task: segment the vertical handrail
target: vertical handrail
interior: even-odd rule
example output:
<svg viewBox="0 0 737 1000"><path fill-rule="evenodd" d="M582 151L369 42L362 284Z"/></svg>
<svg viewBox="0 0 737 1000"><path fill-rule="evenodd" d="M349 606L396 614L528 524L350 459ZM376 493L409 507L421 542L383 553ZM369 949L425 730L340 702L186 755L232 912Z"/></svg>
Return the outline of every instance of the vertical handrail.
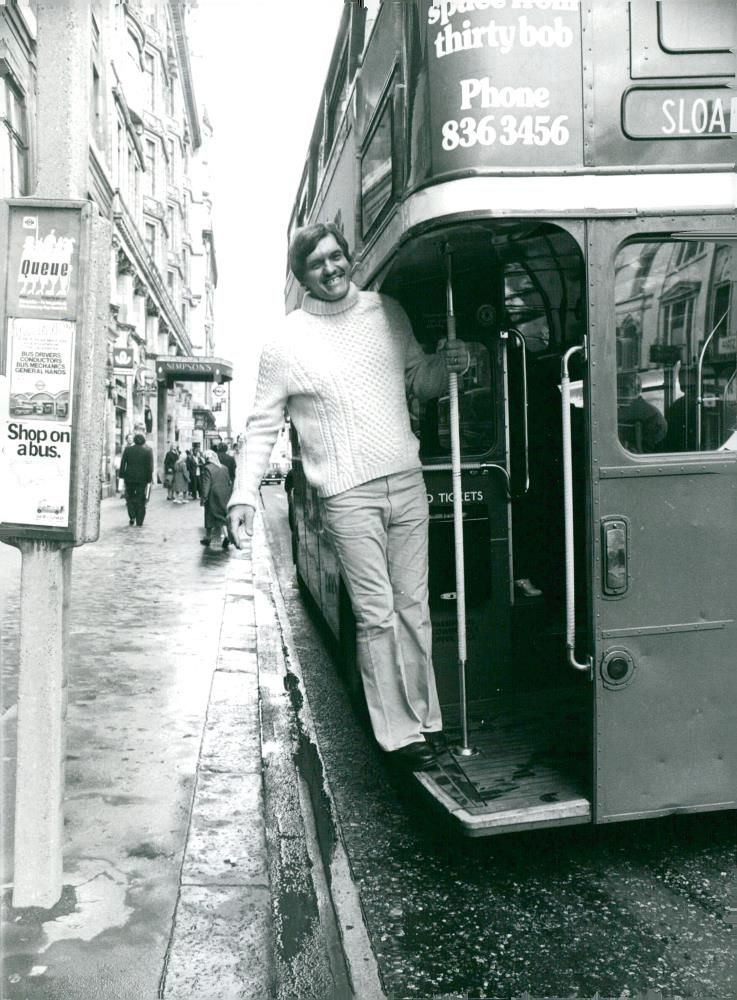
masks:
<svg viewBox="0 0 737 1000"><path fill-rule="evenodd" d="M568 367L569 360L572 355L579 352L585 352L586 348L582 345L570 348L563 356L561 363L562 427L564 503L565 546L566 635L566 647L569 664L577 670L590 672L592 667L591 659L587 658L586 663L577 661L575 651L575 550L574 537L572 455L570 405L570 383Z"/></svg>
<svg viewBox="0 0 737 1000"><path fill-rule="evenodd" d="M462 756L472 756L477 752L469 746L466 671L467 652L463 523L459 403L458 398L458 375L451 371L449 379L450 427L455 561L456 611L457 617L459 690L462 736L462 744L453 751ZM446 305L447 339L449 343L456 339L456 327L452 283L452 252L446 243L444 250L446 261Z"/></svg>
<svg viewBox="0 0 737 1000"><path fill-rule="evenodd" d="M721 325L728 315L729 310L726 310L717 322L706 339L699 354L697 365L697 395L696 418L696 447L699 452L701 448L702 411L703 403L702 386L703 366L704 358L709 345L714 336Z"/></svg>
<svg viewBox="0 0 737 1000"><path fill-rule="evenodd" d="M523 420L524 460L525 484L524 489L519 493L513 493L515 498L523 496L528 493L530 484L529 461L529 437L528 414L528 394L527 371L526 343L520 331L515 328L509 328L507 333L515 338L519 345L522 358L522 374L523 404L522 408Z"/></svg>

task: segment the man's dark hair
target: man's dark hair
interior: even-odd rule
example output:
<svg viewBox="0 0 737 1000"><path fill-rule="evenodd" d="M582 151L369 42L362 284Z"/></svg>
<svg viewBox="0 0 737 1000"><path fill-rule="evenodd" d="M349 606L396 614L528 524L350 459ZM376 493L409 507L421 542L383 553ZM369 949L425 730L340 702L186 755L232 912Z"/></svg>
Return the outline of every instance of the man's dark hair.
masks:
<svg viewBox="0 0 737 1000"><path fill-rule="evenodd" d="M289 262L291 270L297 280L301 282L304 278L307 257L312 253L321 240L330 235L334 236L341 249L348 260L352 262L352 256L346 238L336 224L332 223L315 223L298 230L292 240L289 250Z"/></svg>
<svg viewBox="0 0 737 1000"><path fill-rule="evenodd" d="M144 435L140 433L134 434L133 443L139 445L143 445L146 443L146 439Z"/></svg>

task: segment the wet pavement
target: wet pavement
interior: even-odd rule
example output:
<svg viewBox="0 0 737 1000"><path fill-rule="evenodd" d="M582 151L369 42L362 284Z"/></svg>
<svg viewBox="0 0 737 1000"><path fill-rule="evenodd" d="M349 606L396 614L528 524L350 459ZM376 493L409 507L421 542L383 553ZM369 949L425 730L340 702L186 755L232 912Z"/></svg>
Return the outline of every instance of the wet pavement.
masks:
<svg viewBox="0 0 737 1000"><path fill-rule="evenodd" d="M326 944L324 887L315 888L316 851L302 821L293 743L294 727L271 592L268 556L258 533L243 552L200 547L202 512L198 504L173 505L155 488L143 527L129 527L124 503L118 498L103 501L100 541L74 551L69 661L63 894L53 910L12 908L13 788L17 690L19 553L7 546L0 547L0 585L2 625L4 801L3 968L1 995L9 1000L82 1000L286 998L341 1000L351 995L335 942ZM253 573L253 551L258 549L259 573Z"/></svg>
<svg viewBox="0 0 737 1000"><path fill-rule="evenodd" d="M386 766L336 674L324 634L306 611L294 581L283 489L264 488L270 552L260 528L243 553L199 547L202 513L197 503L175 508L155 489L144 528L130 528L122 500L103 501L101 541L75 551L70 648L64 891L54 910L12 910L10 875L3 880L3 996L10 1000L104 1000L119 998L302 1000L517 997L629 997L659 990L664 997L737 997L734 907L737 896L734 813L719 813L605 827L561 829L467 841L456 837ZM0 549L3 689L5 872L11 871L19 555L4 545Z"/></svg>
<svg viewBox="0 0 737 1000"><path fill-rule="evenodd" d="M386 995L390 998L516 998L526 992L535 997L635 997L652 990L663 996L733 999L737 994L737 940L733 909L737 903L737 822L734 812L694 815L600 827L581 827L497 836L473 842L456 836L387 770L364 723L357 717L335 668L325 633L306 609L296 587L285 522L283 490L264 489L268 533L291 626L294 660L298 660L312 711L321 754Z"/></svg>

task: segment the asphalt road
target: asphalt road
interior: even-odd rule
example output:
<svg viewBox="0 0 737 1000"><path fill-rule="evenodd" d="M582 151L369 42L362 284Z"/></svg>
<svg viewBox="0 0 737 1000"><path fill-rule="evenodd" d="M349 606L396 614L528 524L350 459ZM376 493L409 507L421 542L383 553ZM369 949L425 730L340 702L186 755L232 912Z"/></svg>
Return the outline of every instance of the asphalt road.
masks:
<svg viewBox="0 0 737 1000"><path fill-rule="evenodd" d="M534 997L630 997L658 990L664 997L737 998L737 928L729 921L730 909L737 901L737 818L734 812L705 814L598 827L577 827L468 840L452 835L386 768L368 730L352 708L336 669L324 631L299 596L292 567L284 491L277 485L262 488L267 530L342 831L386 993L389 998L512 998L526 991Z"/></svg>

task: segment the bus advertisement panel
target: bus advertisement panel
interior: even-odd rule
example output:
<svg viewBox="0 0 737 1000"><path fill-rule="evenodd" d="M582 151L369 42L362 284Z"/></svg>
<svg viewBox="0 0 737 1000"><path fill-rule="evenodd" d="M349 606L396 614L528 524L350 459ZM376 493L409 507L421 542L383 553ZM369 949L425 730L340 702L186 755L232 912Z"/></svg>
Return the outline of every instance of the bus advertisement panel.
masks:
<svg viewBox="0 0 737 1000"><path fill-rule="evenodd" d="M646 0L623 4L581 5L580 0L417 0L412 12L415 59L411 71L414 96L409 105L415 147L411 159L411 186L453 174L475 172L583 170L596 167L690 165L697 161L729 165L735 160L730 141L737 128L737 100L735 96L734 27L721 0L704 0L700 5L660 4Z"/></svg>
<svg viewBox="0 0 737 1000"><path fill-rule="evenodd" d="M486 165L501 168L563 167L581 165L583 153L581 42L581 24L578 0L558 0L546 4L515 0L436 0L424 2L433 174Z"/></svg>
<svg viewBox="0 0 737 1000"><path fill-rule="evenodd" d="M73 463L75 378L79 340L78 322L81 303L81 260L82 214L79 206L32 203L8 206L4 336L0 346L0 478L4 485L0 501L0 530L23 533L23 529L52 529L53 534L71 529L73 516Z"/></svg>
<svg viewBox="0 0 737 1000"><path fill-rule="evenodd" d="M8 322L10 347L9 396L2 445L4 494L0 508L2 522L41 526L50 525L65 527L69 524L72 423L71 409L75 336L75 324L68 321L11 318Z"/></svg>
<svg viewBox="0 0 737 1000"><path fill-rule="evenodd" d="M65 319L75 319L77 314L77 300L79 277L79 257L80 219L79 212L63 208L30 208L26 210L13 210L10 214L9 224L7 310L9 316L52 316Z"/></svg>

